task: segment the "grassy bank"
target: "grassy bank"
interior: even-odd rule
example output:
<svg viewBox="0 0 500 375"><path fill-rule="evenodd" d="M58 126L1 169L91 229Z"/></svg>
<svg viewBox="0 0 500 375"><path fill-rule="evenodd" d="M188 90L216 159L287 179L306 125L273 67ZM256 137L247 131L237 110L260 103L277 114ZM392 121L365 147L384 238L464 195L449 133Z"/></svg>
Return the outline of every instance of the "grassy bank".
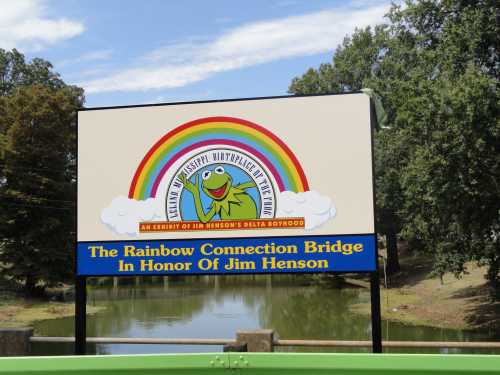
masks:
<svg viewBox="0 0 500 375"><path fill-rule="evenodd" d="M452 274L444 274L443 284L439 278L431 276L431 263L424 257L403 256L401 260L401 272L388 279L388 288L381 287L381 307L383 319L401 322L406 324L458 329L483 329L496 330L500 329L500 302L495 303L490 300L484 276L486 271L486 267L480 267L472 263L467 265L467 274L460 279L456 279ZM361 314L370 314L370 303L351 305L351 311Z"/></svg>
<svg viewBox="0 0 500 375"><path fill-rule="evenodd" d="M9 297L0 300L0 328L20 327L31 326L34 322L42 320L74 316L74 303L50 302L41 300L20 298L21 297ZM87 313L92 314L98 312L101 308L93 306L87 306Z"/></svg>

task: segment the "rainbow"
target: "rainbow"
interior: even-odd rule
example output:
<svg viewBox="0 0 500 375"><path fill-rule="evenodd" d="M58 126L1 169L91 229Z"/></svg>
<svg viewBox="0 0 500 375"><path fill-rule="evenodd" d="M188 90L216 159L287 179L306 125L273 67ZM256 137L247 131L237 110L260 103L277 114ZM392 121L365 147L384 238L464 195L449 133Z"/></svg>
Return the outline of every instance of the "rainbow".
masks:
<svg viewBox="0 0 500 375"><path fill-rule="evenodd" d="M186 154L200 148L213 145L221 146L231 146L245 151L264 164L273 176L278 185L279 191L288 191L301 192L309 190L307 179L300 164L295 156L285 143L267 129L248 121L231 117L209 117L195 120L184 124L174 129L161 138L148 152L139 165L135 173L129 189L129 198L139 200L155 197L160 183L167 170L180 158Z"/></svg>

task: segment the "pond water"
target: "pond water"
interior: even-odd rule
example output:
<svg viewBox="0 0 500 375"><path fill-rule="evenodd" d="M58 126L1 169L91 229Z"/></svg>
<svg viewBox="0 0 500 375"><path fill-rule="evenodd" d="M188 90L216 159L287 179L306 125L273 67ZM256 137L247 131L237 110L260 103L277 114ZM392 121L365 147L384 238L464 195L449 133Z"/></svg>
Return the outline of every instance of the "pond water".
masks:
<svg viewBox="0 0 500 375"><path fill-rule="evenodd" d="M349 305L362 302L369 302L369 293L366 289L341 286L337 283L320 283L307 276L284 275L280 276L203 276L186 278L178 277L148 279L117 286L109 285L89 287L88 300L90 305L103 306L103 310L87 319L87 336L114 337L200 338L234 338L237 330L265 328L274 329L282 339L316 339L371 340L370 318L349 313ZM473 332L406 325L383 321L383 336L384 340L443 341L473 341L500 340L500 332ZM88 353L109 354L196 352L221 352L222 346L89 344ZM73 317L38 322L35 326L35 334L45 336L73 336ZM72 354L73 344L33 344L33 355L49 355ZM397 352L448 353L494 353L494 350L420 349L392 349L386 351ZM335 351L334 349L293 347L277 349L283 351ZM340 348L341 352L369 350Z"/></svg>

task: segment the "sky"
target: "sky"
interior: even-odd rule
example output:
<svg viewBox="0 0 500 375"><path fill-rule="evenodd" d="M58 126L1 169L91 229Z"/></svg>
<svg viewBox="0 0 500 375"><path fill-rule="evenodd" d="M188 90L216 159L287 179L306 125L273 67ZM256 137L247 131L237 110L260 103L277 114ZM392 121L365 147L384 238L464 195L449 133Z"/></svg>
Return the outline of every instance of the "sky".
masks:
<svg viewBox="0 0 500 375"><path fill-rule="evenodd" d="M87 107L284 95L292 79L302 74L309 68L331 60L335 49L355 28L381 23L390 6L390 2L383 0L260 0L245 1L206 0L0 0L0 47L7 50L16 48L28 58L39 57L50 61L65 82L85 88Z"/></svg>

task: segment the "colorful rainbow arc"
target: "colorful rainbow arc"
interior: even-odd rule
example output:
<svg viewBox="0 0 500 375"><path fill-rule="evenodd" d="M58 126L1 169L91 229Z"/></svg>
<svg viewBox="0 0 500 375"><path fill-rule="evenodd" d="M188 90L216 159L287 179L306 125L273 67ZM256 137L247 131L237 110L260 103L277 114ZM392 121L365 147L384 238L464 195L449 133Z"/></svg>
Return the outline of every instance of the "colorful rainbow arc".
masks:
<svg viewBox="0 0 500 375"><path fill-rule="evenodd" d="M188 153L194 150L211 145L224 146L231 146L245 151L264 164L273 176L277 183L280 191L287 191L301 192L309 190L308 183L302 168L296 157L286 144L270 131L254 123L237 118L229 117L208 117L186 123L174 129L161 138L148 152L139 165L134 175L129 191L129 198L139 200L155 197L161 181L166 172L175 162Z"/></svg>

